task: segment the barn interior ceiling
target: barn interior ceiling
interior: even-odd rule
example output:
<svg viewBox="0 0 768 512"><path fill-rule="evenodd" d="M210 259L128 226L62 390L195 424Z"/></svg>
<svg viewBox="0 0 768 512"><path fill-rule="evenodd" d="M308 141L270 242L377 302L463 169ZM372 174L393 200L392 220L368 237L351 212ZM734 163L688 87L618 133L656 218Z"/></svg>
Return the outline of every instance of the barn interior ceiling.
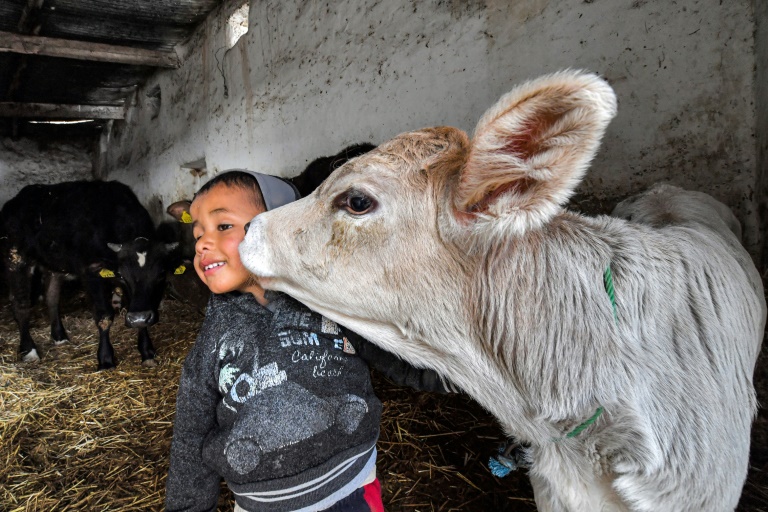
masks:
<svg viewBox="0 0 768 512"><path fill-rule="evenodd" d="M177 68L180 64L176 46L188 39L195 29L222 0L0 0L0 135L18 137L41 131L41 123L89 121L89 127L98 129L110 119L122 119L140 84L157 68Z"/></svg>

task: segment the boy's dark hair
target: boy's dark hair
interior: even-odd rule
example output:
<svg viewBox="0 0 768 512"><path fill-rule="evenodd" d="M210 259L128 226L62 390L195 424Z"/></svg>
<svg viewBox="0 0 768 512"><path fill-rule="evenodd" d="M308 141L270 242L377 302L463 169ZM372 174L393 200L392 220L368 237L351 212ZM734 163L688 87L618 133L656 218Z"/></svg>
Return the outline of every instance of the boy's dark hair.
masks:
<svg viewBox="0 0 768 512"><path fill-rule="evenodd" d="M256 178L251 173L240 171L227 171L214 177L203 185L194 196L193 199L208 192L215 186L221 184L230 187L245 190L251 192L254 205L258 208L263 210L267 209L261 189Z"/></svg>

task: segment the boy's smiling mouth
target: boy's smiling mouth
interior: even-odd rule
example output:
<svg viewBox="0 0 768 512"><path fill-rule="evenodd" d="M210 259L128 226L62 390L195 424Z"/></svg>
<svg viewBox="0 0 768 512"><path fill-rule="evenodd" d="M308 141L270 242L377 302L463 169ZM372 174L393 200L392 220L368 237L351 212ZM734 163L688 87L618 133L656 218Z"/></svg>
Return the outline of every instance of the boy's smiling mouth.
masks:
<svg viewBox="0 0 768 512"><path fill-rule="evenodd" d="M216 261L218 262L214 262L203 265L203 271L207 273L209 271L219 267L225 265L225 262L221 261Z"/></svg>

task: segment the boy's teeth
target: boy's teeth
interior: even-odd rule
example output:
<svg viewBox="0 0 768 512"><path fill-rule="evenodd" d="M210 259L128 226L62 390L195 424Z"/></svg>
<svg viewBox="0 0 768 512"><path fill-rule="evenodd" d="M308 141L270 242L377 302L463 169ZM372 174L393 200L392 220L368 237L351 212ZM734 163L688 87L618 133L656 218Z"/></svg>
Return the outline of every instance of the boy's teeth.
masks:
<svg viewBox="0 0 768 512"><path fill-rule="evenodd" d="M224 264L223 262L217 262L208 265L204 267L204 270L206 270L220 266Z"/></svg>

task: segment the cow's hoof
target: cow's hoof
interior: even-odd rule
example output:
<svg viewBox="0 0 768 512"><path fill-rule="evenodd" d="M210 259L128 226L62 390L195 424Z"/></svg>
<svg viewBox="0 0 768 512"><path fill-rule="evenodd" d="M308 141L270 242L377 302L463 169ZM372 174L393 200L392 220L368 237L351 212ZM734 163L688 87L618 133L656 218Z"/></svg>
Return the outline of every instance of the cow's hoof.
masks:
<svg viewBox="0 0 768 512"><path fill-rule="evenodd" d="M54 345L58 346L69 342L70 340L67 338L63 338L65 339L57 340L53 340L54 344Z"/></svg>
<svg viewBox="0 0 768 512"><path fill-rule="evenodd" d="M36 349L32 349L31 351L27 353L22 355L22 361L26 363L39 362L41 358L38 354Z"/></svg>
<svg viewBox="0 0 768 512"><path fill-rule="evenodd" d="M117 365L114 363L108 362L110 363L100 363L98 366L97 371L107 370L115 368Z"/></svg>
<svg viewBox="0 0 768 512"><path fill-rule="evenodd" d="M153 368L158 366L158 365L157 361L153 358L149 358L142 361L141 365L144 367L149 368Z"/></svg>

